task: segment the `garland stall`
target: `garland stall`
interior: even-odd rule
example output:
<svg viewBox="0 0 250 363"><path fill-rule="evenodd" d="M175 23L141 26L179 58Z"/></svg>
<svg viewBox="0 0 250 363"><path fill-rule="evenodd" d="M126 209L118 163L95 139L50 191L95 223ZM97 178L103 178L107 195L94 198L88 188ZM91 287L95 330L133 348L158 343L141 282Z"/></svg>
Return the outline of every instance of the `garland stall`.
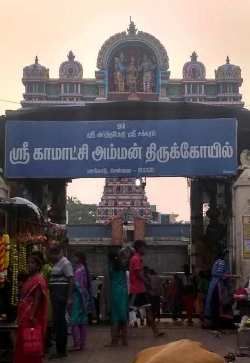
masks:
<svg viewBox="0 0 250 363"><path fill-rule="evenodd" d="M13 319L15 310L18 303L18 299L19 285L26 276L28 272L28 256L35 250L42 250L45 248L47 239L45 235L45 226L41 211L35 204L23 198L16 197L0 202L0 212L6 217L0 220L0 295L4 296L4 302L0 303L1 308L0 313L0 321L6 318ZM7 312L2 311L5 305ZM11 317L6 316L11 312Z"/></svg>

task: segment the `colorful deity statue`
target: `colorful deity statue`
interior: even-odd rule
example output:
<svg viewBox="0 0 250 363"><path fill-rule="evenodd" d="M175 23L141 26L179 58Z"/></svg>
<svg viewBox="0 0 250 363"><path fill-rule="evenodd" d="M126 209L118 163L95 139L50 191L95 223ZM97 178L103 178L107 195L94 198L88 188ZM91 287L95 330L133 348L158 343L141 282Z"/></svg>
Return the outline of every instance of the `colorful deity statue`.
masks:
<svg viewBox="0 0 250 363"><path fill-rule="evenodd" d="M126 79L128 90L131 93L135 93L137 89L138 70L135 63L135 57L131 56L129 66L128 64L127 70L127 74Z"/></svg>
<svg viewBox="0 0 250 363"><path fill-rule="evenodd" d="M154 72L155 66L152 62L150 58L145 54L144 54L142 63L141 63L140 67L140 71L142 71L143 88L143 92L148 93L152 92L153 90L154 76Z"/></svg>
<svg viewBox="0 0 250 363"><path fill-rule="evenodd" d="M124 92L125 90L125 72L124 57L122 53L121 53L120 57L115 57L114 60L114 83L115 91L118 92Z"/></svg>

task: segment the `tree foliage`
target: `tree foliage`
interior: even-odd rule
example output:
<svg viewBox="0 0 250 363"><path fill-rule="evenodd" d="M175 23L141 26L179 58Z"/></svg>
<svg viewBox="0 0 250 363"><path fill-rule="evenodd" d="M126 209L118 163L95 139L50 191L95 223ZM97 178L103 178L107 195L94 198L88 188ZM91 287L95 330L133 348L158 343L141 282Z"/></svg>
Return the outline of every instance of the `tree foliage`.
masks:
<svg viewBox="0 0 250 363"><path fill-rule="evenodd" d="M96 223L97 204L85 204L81 202L78 198L74 197L67 197L67 205L66 205L68 216L68 224L91 224Z"/></svg>

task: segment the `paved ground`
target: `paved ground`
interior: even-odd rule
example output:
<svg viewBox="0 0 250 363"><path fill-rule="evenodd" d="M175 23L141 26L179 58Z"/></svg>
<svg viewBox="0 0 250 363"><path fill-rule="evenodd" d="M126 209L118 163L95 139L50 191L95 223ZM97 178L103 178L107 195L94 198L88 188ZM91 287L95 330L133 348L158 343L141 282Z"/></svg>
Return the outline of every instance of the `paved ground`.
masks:
<svg viewBox="0 0 250 363"><path fill-rule="evenodd" d="M64 363L115 363L132 363L137 353L141 350L147 347L164 344L178 339L187 338L202 342L207 348L224 356L227 352L234 352L236 349L236 337L234 332L228 332L218 337L214 332L206 331L196 327L191 328L175 326L166 323L161 325L166 336L159 338L153 338L151 331L147 328L131 328L129 331L129 347L104 348L104 346L109 340L109 327L90 327L86 350L81 353L71 353L67 359L63 360ZM250 362L250 358L237 358L237 362L244 363Z"/></svg>

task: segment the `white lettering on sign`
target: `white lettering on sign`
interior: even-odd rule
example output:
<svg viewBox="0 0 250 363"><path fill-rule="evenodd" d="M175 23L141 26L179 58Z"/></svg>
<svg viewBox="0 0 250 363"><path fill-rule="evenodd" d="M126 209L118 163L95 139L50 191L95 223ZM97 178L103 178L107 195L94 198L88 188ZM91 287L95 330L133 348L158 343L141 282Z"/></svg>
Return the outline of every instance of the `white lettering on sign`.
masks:
<svg viewBox="0 0 250 363"><path fill-rule="evenodd" d="M175 142L169 146L159 146L155 143L150 143L149 145L141 146L134 142L131 146L117 146L112 143L106 146L98 145L90 152L88 144L82 144L81 146L59 147L37 147L30 151L29 148L29 144L26 140L20 147L13 147L9 152L9 160L12 165L21 164L27 164L33 161L39 162L44 161L84 161L92 160L96 162L114 160L143 160L147 163L155 162L162 163L166 163L172 160L214 159L231 159L234 155L234 149L227 140L223 146L220 142L215 142L211 145L189 145L189 143L185 141L179 145Z"/></svg>
<svg viewBox="0 0 250 363"><path fill-rule="evenodd" d="M125 160L142 159L142 146L138 146L135 142L132 147L117 147L112 144L111 143L108 147L98 146L92 151L92 158L94 161L111 160Z"/></svg>
<svg viewBox="0 0 250 363"><path fill-rule="evenodd" d="M225 142L225 145L222 145L218 142L213 143L212 145L200 146L194 146L190 145L186 142L183 142L179 147L177 143L175 143L171 146L163 146L157 147L157 143L152 143L147 147L146 151L146 155L145 162L153 162L166 163L170 160L179 159L187 160L188 159L223 159L232 158L234 154L233 147L228 143L230 142Z"/></svg>
<svg viewBox="0 0 250 363"><path fill-rule="evenodd" d="M30 160L30 155L29 151L28 142L23 142L22 147L12 148L10 151L9 157L10 159L10 163L14 165L19 164L28 164Z"/></svg>

